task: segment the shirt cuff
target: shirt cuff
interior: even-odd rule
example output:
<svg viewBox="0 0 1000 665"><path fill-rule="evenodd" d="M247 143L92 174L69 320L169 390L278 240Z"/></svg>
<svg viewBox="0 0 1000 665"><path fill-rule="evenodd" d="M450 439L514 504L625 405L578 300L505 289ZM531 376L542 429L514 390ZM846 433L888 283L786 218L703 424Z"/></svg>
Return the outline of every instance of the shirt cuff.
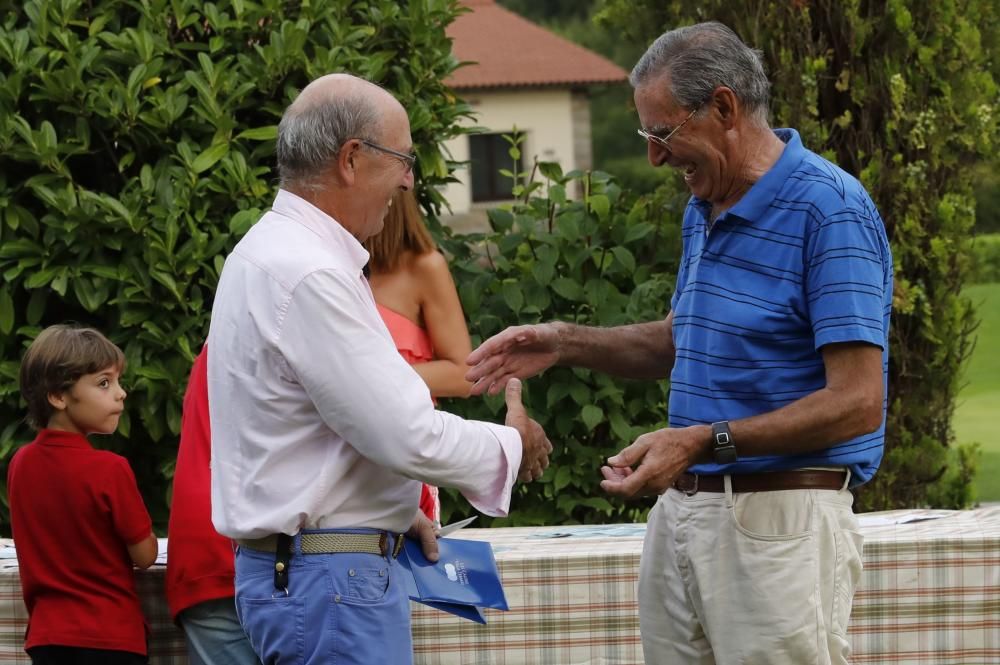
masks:
<svg viewBox="0 0 1000 665"><path fill-rule="evenodd" d="M482 492L462 492L473 507L483 514L495 517L504 517L508 515L513 488L521 462L523 448L520 435L515 428L483 422L500 445L497 451L498 459L494 468L498 468L498 474L494 482Z"/></svg>

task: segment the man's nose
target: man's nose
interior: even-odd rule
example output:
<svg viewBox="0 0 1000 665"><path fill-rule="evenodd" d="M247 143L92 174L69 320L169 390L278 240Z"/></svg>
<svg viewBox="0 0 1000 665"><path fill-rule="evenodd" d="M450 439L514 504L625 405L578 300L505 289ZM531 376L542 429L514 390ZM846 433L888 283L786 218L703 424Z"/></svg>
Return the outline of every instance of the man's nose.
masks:
<svg viewBox="0 0 1000 665"><path fill-rule="evenodd" d="M658 167L663 165L669 157L671 153L669 149L664 147L653 141L647 141L647 157L650 164L654 167Z"/></svg>

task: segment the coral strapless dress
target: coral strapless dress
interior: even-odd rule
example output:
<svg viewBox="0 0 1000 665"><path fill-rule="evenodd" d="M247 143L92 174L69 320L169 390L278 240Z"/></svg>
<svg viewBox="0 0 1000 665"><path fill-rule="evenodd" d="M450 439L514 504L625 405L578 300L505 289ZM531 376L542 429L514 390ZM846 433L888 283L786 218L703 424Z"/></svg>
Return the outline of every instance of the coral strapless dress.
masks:
<svg viewBox="0 0 1000 665"><path fill-rule="evenodd" d="M377 303L378 312L386 325L401 356L411 365L434 360L433 346L427 331L397 312ZM422 487L419 507L424 514L436 524L440 524L440 504L438 488L424 483Z"/></svg>

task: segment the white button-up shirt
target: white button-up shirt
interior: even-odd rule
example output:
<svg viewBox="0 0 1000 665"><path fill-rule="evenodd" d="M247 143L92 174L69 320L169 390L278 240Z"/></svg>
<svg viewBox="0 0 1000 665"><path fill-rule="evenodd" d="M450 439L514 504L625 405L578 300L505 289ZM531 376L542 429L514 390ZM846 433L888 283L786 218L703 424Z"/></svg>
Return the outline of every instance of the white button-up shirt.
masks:
<svg viewBox="0 0 1000 665"><path fill-rule="evenodd" d="M515 428L464 419L435 409L426 385L398 353L379 313L362 271L369 254L338 222L296 195L280 190L272 207L237 245L225 263L214 300L209 337L208 384L212 442L212 519L217 531L231 538L254 538L275 533L293 534L303 528L370 527L400 532L409 528L417 513L421 481L458 488L478 510L490 515L505 516L522 454L521 441Z"/></svg>

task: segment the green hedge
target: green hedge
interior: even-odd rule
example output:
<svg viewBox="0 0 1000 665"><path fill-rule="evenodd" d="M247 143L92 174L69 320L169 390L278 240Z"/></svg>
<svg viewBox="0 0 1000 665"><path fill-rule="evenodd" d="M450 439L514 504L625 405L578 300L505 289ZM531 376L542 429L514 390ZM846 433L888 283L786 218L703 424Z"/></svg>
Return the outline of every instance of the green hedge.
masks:
<svg viewBox="0 0 1000 665"><path fill-rule="evenodd" d="M43 326L69 320L97 326L125 349L130 367L125 377L129 394L118 435L101 441L130 459L158 529L165 525L182 396L191 362L206 334L214 287L225 255L273 198L277 176L272 170L275 127L285 106L308 81L331 71L348 71L381 83L394 92L409 111L425 205L438 196L432 187L449 177L440 142L459 133L458 121L469 109L446 90L441 81L456 67L444 29L458 11L454 0L328 0L316 3L275 0L145 0L136 3L113 0L26 0L0 13L0 274L0 485L12 451L33 436L23 424L15 376L23 349ZM6 492L1 488L0 532L7 532Z"/></svg>

